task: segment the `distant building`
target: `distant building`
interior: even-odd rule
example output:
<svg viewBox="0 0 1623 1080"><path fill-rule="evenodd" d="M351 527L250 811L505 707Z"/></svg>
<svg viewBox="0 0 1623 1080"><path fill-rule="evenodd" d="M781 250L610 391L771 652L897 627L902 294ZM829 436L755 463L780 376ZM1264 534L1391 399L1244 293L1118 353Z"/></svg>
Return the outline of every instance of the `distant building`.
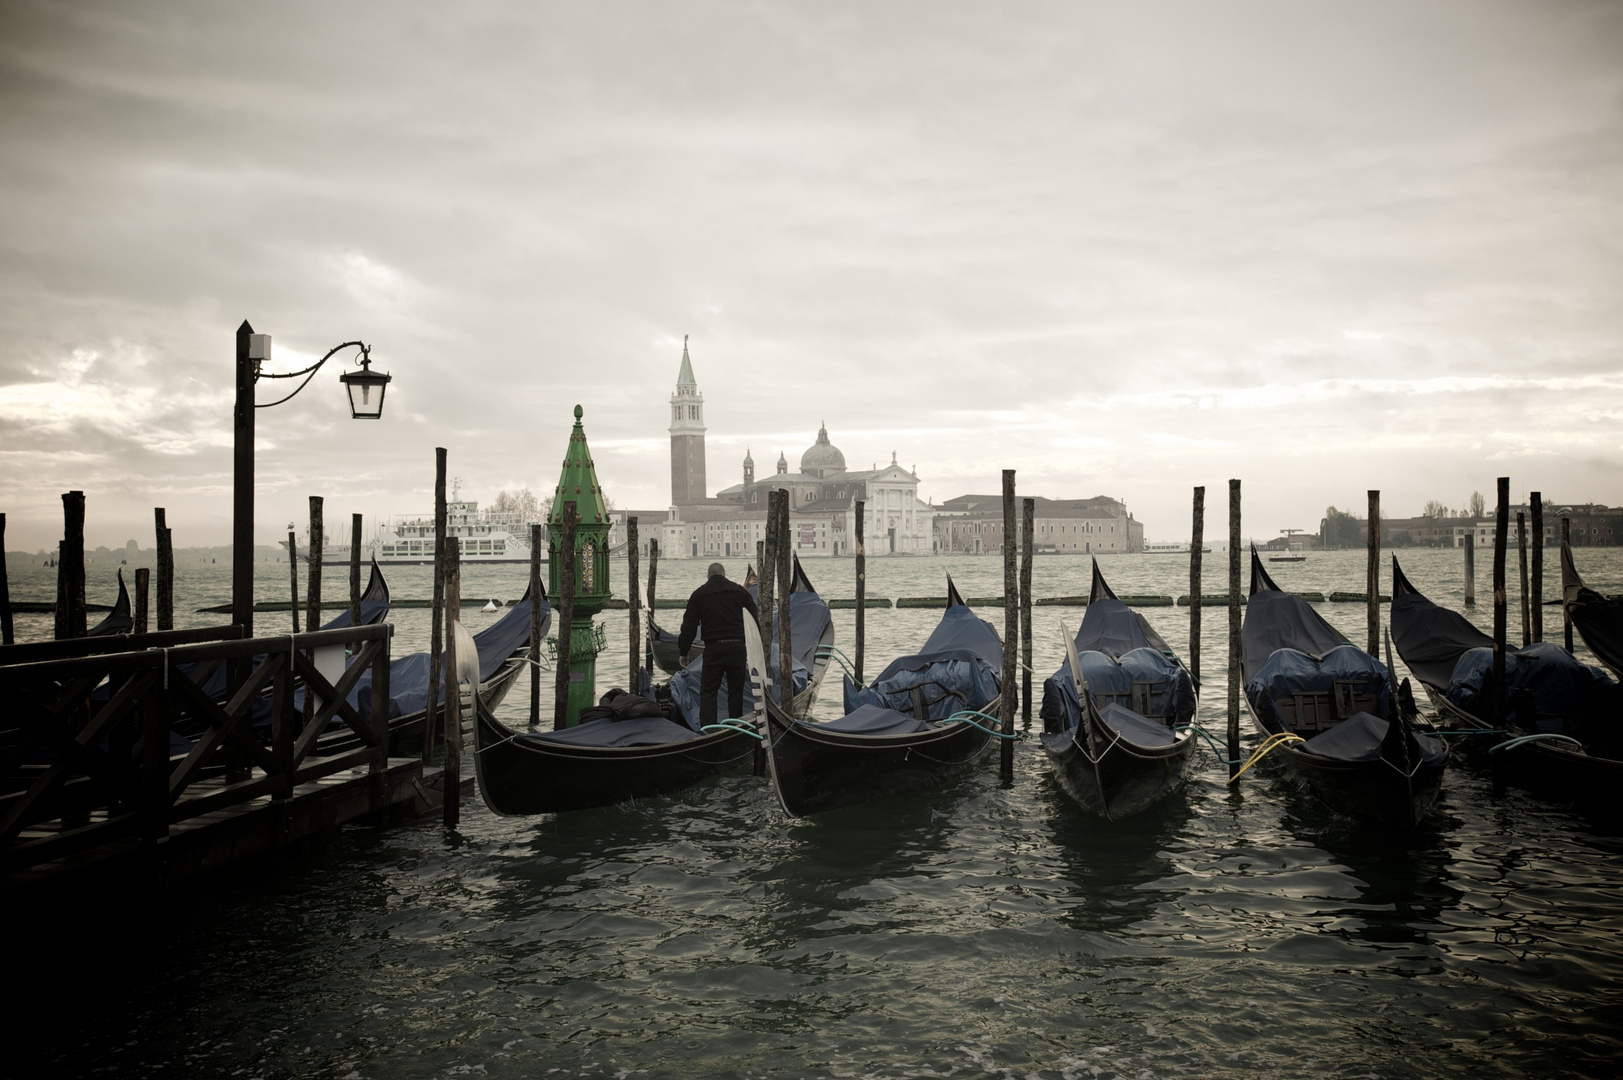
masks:
<svg viewBox="0 0 1623 1080"><path fill-rule="evenodd" d="M1085 499L1034 498L1033 547L1038 553L1089 554L1115 554L1138 553L1144 550L1143 528L1121 500L1102 496ZM1001 495L966 495L945 501L935 508L935 550L941 554L992 554L1003 549L1003 507Z"/></svg>
<svg viewBox="0 0 1623 1080"><path fill-rule="evenodd" d="M1381 537L1383 546L1463 547L1469 536L1477 548L1491 548L1495 541L1496 518L1489 516L1482 519L1467 517L1430 518L1382 518ZM1599 504L1559 504L1545 502L1543 506L1543 542L1545 547L1558 547L1561 541L1561 517L1570 518L1572 546L1616 546L1623 538L1623 509ZM1508 508L1507 537L1511 548L1520 544L1516 516L1520 512L1531 529L1531 507L1527 504L1515 504ZM1367 543L1368 523L1360 518L1359 531L1361 542Z"/></svg>

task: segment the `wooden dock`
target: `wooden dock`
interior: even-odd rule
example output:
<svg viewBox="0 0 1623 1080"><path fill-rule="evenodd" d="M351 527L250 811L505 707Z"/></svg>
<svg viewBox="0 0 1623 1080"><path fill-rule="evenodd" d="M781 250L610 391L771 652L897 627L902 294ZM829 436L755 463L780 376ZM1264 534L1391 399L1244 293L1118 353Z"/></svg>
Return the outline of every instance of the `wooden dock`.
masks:
<svg viewBox="0 0 1623 1080"><path fill-rule="evenodd" d="M356 820L382 824L434 810L443 802L444 774L418 759L388 756L388 662L392 625L381 625L245 640L237 626L0 647L0 763L0 893L15 895L111 873L120 881L158 886L274 851L295 849ZM345 699L368 671L373 683L372 706L364 716Z"/></svg>

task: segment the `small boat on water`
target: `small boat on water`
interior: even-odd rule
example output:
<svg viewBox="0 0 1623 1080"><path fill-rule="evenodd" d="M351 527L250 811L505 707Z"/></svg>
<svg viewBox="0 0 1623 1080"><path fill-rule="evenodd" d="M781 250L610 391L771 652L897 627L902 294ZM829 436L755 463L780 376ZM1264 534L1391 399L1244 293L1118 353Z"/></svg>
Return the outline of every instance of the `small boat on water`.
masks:
<svg viewBox="0 0 1623 1080"><path fill-rule="evenodd" d="M118 596L108 614L94 627L87 630L86 637L98 637L132 633L134 626L130 597L121 570L117 570Z"/></svg>
<svg viewBox="0 0 1623 1080"><path fill-rule="evenodd" d="M1242 629L1242 671L1244 694L1251 716L1266 742L1258 749L1279 763L1286 776L1306 789L1334 813L1364 824L1417 825L1437 799L1450 753L1442 739L1419 728L1397 708L1389 667L1350 643L1305 601L1277 588L1252 547L1250 592Z"/></svg>
<svg viewBox="0 0 1623 1080"><path fill-rule="evenodd" d="M1092 584L1085 614L1074 640L1067 639L1067 660L1044 682L1040 715L1045 723L1041 741L1061 787L1084 811L1114 821L1139 813L1164 797L1182 781L1193 758L1196 690L1191 674L1144 617L1114 596L1094 559Z"/></svg>
<svg viewBox="0 0 1623 1080"><path fill-rule="evenodd" d="M1505 728L1490 731L1493 713L1493 639L1459 614L1432 603L1407 579L1394 556L1391 630L1396 649L1442 717L1470 736L1472 743L1486 744L1496 769L1506 778L1531 787L1555 791L1587 807L1604 811L1616 806L1616 792L1623 782L1623 754L1617 738L1623 718L1623 689L1603 671L1580 662L1557 643L1544 642L1505 651ZM1575 597L1584 589L1563 550L1563 577ZM1592 593L1604 605L1612 603Z"/></svg>
<svg viewBox="0 0 1623 1080"><path fill-rule="evenodd" d="M868 686L860 688L844 677L844 716L825 723L793 718L769 699L765 710L769 769L781 806L792 816L805 816L904 792L931 788L970 768L983 755L993 738L992 717L1000 702L1002 643L997 631L965 606L949 576L947 606L939 623L918 653L896 659Z"/></svg>

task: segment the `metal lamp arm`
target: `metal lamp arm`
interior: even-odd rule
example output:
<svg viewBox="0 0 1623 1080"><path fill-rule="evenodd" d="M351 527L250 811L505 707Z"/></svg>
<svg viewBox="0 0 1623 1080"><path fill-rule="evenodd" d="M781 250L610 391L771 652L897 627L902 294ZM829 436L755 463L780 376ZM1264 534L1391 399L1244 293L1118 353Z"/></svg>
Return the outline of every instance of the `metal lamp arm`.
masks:
<svg viewBox="0 0 1623 1080"><path fill-rule="evenodd" d="M304 380L291 393L276 401L265 403L255 403L255 408L266 408L281 404L289 400L304 389L323 365L337 353L349 347L359 347L364 361L369 361L369 346L360 341L349 341L336 346L310 367L289 373L271 373L255 370L253 379L257 382L260 378L275 379L295 378L304 375Z"/></svg>

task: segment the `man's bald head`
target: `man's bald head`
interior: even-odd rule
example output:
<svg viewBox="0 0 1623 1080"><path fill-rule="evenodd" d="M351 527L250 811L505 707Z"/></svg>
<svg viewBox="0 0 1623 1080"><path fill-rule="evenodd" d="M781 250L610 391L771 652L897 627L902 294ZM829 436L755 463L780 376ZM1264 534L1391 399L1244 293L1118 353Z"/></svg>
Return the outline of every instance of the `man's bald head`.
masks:
<svg viewBox="0 0 1623 1080"><path fill-rule="evenodd" d="M725 568L723 564L719 562L715 562L709 565L708 573L708 577L725 576Z"/></svg>

